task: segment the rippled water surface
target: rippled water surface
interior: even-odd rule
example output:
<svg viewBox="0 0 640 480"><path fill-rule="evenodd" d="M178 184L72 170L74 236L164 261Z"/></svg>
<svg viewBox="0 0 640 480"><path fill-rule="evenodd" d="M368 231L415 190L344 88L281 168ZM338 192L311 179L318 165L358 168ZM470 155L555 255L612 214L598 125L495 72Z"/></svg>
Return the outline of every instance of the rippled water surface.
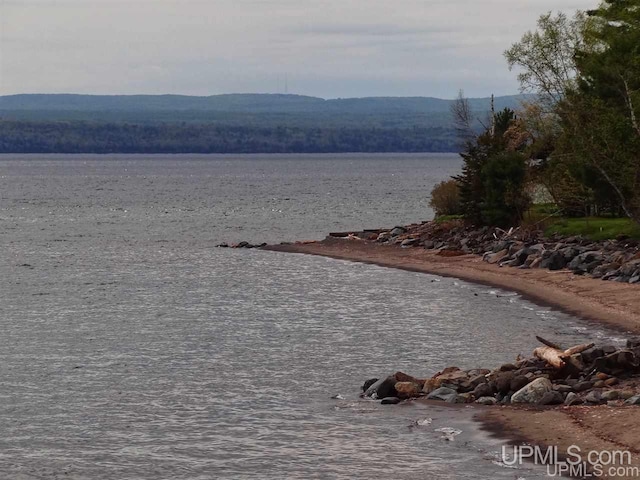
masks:
<svg viewBox="0 0 640 480"><path fill-rule="evenodd" d="M471 421L472 409L436 407L420 403L388 407L358 398L359 385L366 379L402 370L419 376L432 374L451 363L464 367L495 366L533 349L535 333L568 344L615 335L578 319L530 303L511 293L450 279L310 256L212 248L221 241L271 241L322 237L326 231L387 225L429 218L426 196L433 184L458 170L460 164L455 156L306 156L172 157L0 156L0 421L0 478L147 479L274 478L539 478L544 471L506 469L494 463L501 441L490 438ZM436 429L450 427L464 431L451 443Z"/></svg>

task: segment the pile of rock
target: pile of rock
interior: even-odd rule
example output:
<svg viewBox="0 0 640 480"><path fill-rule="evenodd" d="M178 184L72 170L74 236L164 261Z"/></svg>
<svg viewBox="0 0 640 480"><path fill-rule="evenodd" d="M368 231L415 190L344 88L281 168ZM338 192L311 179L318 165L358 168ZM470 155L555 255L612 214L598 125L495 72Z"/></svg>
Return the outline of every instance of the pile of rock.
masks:
<svg viewBox="0 0 640 480"><path fill-rule="evenodd" d="M244 241L238 243L234 243L230 245L226 243L222 243L215 246L218 248L225 248L246 249L261 248L267 246L267 243L256 244L252 244L248 242Z"/></svg>
<svg viewBox="0 0 640 480"><path fill-rule="evenodd" d="M421 379L399 372L385 378L368 380L363 386L363 397L383 400L382 404L395 404L407 399L423 398L451 403L475 403L485 405L508 404L565 405L590 404L629 405L640 405L640 340L628 340L626 348L606 346L591 349L575 355L563 368L558 369L537 358L519 359L513 364L506 364L495 370L482 369L462 370L456 367L449 367L428 379Z"/></svg>
<svg viewBox="0 0 640 480"><path fill-rule="evenodd" d="M488 227L474 228L466 226L461 221L444 222L426 222L382 230L369 230L351 234L350 239L354 237L383 244L397 245L403 248L416 247L439 251L440 255L473 254L482 255L485 261L502 266L515 267L523 269L538 268L553 270L567 269L578 275L588 275L594 278L630 283L640 283L640 242L622 236L614 240L595 242L579 236L545 238L540 231L524 231L506 232Z"/></svg>

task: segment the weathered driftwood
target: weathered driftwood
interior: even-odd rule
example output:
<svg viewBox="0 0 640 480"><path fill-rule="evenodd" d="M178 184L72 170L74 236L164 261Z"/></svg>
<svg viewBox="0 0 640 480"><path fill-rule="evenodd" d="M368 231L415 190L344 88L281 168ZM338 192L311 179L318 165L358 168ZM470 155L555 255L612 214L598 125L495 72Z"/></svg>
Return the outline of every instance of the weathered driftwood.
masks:
<svg viewBox="0 0 640 480"><path fill-rule="evenodd" d="M533 353L536 358L546 361L548 364L557 369L561 369L565 367L568 359L572 356L590 349L594 347L594 343L577 345L565 350L555 344L540 337L535 337L546 346L536 348Z"/></svg>

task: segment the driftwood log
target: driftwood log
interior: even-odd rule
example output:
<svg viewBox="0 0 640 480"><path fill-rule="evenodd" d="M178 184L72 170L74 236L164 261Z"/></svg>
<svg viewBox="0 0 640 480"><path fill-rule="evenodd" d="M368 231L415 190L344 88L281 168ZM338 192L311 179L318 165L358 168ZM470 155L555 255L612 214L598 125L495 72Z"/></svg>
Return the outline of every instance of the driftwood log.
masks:
<svg viewBox="0 0 640 480"><path fill-rule="evenodd" d="M568 361L570 362L572 356L593 348L595 344L592 343L573 346L567 349L563 349L559 346L540 337L536 337L544 346L536 348L533 353L536 358L546 361L549 365L557 369L561 369L565 367Z"/></svg>

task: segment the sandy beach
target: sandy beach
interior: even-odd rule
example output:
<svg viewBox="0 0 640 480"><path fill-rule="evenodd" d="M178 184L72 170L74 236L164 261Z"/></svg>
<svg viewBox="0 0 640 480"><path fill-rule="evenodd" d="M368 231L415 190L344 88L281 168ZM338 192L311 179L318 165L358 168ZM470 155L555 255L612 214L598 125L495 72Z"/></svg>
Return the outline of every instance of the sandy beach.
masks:
<svg viewBox="0 0 640 480"><path fill-rule="evenodd" d="M404 248L351 239L328 238L320 242L303 242L292 244L268 246L266 250L293 253L316 255L456 278L515 291L537 303L554 307L581 317L604 323L634 336L640 332L640 286L611 282L576 275L567 270L553 271L538 269L525 270L498 266L486 263L477 255L444 256L421 248ZM547 408L502 406L478 409L477 419L493 434L517 443L523 441L542 446L558 446L561 452L571 445L578 445L582 451L627 450L633 454L633 466L640 466L640 410L634 406L613 408L605 406L580 406ZM640 478L625 475L606 478Z"/></svg>

